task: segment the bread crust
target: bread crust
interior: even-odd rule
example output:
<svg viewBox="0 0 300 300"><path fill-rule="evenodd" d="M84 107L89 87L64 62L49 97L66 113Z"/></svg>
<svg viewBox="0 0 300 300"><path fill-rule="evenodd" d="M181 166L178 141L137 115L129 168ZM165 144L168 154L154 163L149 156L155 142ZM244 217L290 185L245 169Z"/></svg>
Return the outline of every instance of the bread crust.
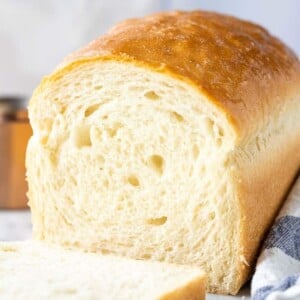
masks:
<svg viewBox="0 0 300 300"><path fill-rule="evenodd" d="M280 110L285 93L296 93L300 83L300 61L292 51L276 38L272 36L262 27L236 18L211 12L197 11L186 12L175 11L156 14L144 18L127 20L115 26L105 35L93 41L85 47L67 57L62 66L85 58L108 57L118 57L122 60L129 60L145 64L162 72L170 72L174 76L194 84L199 89L216 105L220 107L225 112L241 138L259 129L266 120L276 110Z"/></svg>
<svg viewBox="0 0 300 300"><path fill-rule="evenodd" d="M159 300L178 300L183 299L196 300L200 300L205 299L205 291L206 279L205 275L202 276L197 278L193 281L187 283L185 287L183 287L180 289L176 289L173 291L162 296Z"/></svg>
<svg viewBox="0 0 300 300"><path fill-rule="evenodd" d="M231 294L236 294L244 283L246 282L253 271L256 259L265 237L285 199L286 194L299 170L300 154L299 150L300 146L300 133L298 133L298 139L288 141L284 148L279 140L271 145L271 151L265 151L259 154L258 160L255 163L250 160L243 160L238 164L238 168L234 177L237 185L237 196L240 214L241 215L239 245L239 260L237 263L236 280L231 289Z"/></svg>

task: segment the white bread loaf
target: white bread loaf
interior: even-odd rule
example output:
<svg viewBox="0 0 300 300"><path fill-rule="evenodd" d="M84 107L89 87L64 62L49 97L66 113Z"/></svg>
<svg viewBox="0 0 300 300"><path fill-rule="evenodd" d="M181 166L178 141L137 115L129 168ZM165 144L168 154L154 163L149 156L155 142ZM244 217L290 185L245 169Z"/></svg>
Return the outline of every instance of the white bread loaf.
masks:
<svg viewBox="0 0 300 300"><path fill-rule="evenodd" d="M164 300L203 300L205 296L205 278L203 272L196 268L157 262L147 262L105 255L66 250L58 247L49 247L45 243L33 242L12 242L10 243L0 243L0 299L7 300L60 300L74 299L79 300L138 300L142 299L149 300L159 299Z"/></svg>
<svg viewBox="0 0 300 300"><path fill-rule="evenodd" d="M203 267L209 275L209 292L236 293L249 275L261 242L284 198L285 194L299 167L300 159L300 63L292 51L259 26L223 15L198 11L165 13L123 22L85 48L68 57L54 72L43 80L30 101L29 114L34 133L28 145L27 160L30 206L32 210L35 239L92 251Z"/></svg>

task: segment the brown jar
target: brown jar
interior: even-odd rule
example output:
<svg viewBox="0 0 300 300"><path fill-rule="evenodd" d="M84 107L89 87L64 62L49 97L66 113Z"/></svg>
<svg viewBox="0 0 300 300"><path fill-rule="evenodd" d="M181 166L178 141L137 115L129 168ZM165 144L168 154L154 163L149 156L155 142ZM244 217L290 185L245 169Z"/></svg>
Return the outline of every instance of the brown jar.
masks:
<svg viewBox="0 0 300 300"><path fill-rule="evenodd" d="M0 208L14 209L27 207L27 199L26 195L27 189L27 184L25 180L25 154L28 140L32 133L28 118L25 100L21 98L5 97L0 97Z"/></svg>

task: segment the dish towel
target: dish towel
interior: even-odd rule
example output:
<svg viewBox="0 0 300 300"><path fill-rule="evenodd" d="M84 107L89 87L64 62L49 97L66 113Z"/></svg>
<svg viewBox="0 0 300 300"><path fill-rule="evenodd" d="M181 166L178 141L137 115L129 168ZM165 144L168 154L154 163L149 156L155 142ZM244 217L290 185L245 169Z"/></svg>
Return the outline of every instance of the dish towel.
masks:
<svg viewBox="0 0 300 300"><path fill-rule="evenodd" d="M300 177L299 175L280 213L271 229L269 234L264 244L263 249L258 260L255 273L252 280L251 289L252 300L292 300L300 299Z"/></svg>

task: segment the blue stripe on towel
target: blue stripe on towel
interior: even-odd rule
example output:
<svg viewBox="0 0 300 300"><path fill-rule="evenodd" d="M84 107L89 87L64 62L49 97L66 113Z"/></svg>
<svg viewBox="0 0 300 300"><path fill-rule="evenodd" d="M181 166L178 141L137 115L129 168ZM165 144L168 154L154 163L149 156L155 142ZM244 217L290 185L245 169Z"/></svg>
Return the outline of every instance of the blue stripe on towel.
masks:
<svg viewBox="0 0 300 300"><path fill-rule="evenodd" d="M286 254L294 258L295 259L300 260L300 218L292 216L284 216L277 220L275 224L273 225L271 230L265 243L265 248L267 249L275 247L280 249Z"/></svg>
<svg viewBox="0 0 300 300"><path fill-rule="evenodd" d="M290 288L294 286L300 277L300 274L297 274L287 277L282 281L278 284L274 286L270 285L269 286L265 286L257 290L255 294L252 298L252 300L265 300L268 295L274 292L281 291L285 291Z"/></svg>

